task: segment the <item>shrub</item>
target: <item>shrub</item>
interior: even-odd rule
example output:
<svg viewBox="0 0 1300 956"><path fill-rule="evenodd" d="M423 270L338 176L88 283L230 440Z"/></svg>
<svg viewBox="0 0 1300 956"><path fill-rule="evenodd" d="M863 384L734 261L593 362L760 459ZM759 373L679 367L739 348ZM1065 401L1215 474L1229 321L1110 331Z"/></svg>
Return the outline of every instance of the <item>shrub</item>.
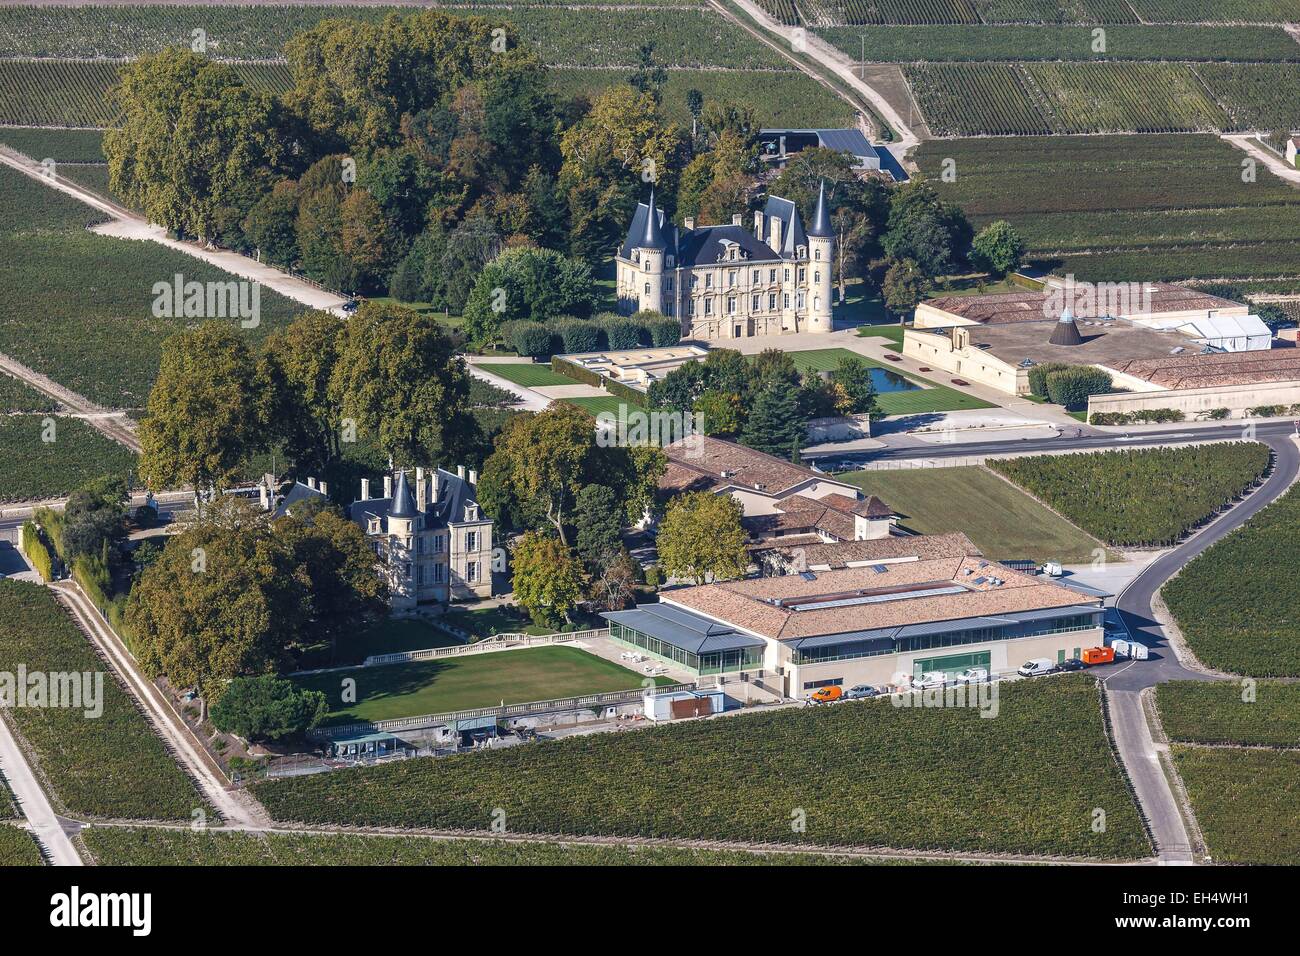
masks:
<svg viewBox="0 0 1300 956"><path fill-rule="evenodd" d="M1079 409L1085 406L1090 395L1109 392L1113 383L1110 375L1100 370L1087 366L1071 366L1048 373L1045 377L1048 398L1054 403L1059 404L1068 409Z"/></svg>
<svg viewBox="0 0 1300 956"><path fill-rule="evenodd" d="M608 348L615 351L633 349L641 346L641 334L643 330L641 326L630 319L619 317L609 317L602 322L608 344Z"/></svg>
<svg viewBox="0 0 1300 956"><path fill-rule="evenodd" d="M1203 419L1216 421L1226 419L1230 417L1230 410L1227 408L1214 408L1203 413Z"/></svg>
<svg viewBox="0 0 1300 956"><path fill-rule="evenodd" d="M1091 414L1088 421L1091 424L1103 426L1112 425L1124 425L1132 423L1133 419L1132 415L1128 413L1118 412L1099 412Z"/></svg>
<svg viewBox="0 0 1300 956"><path fill-rule="evenodd" d="M54 579L54 560L42 537L41 532L32 521L28 521L21 527L21 547L28 560L39 574L44 581L49 582Z"/></svg>
<svg viewBox="0 0 1300 956"><path fill-rule="evenodd" d="M552 333L547 327L539 323L523 321L508 324L503 330L507 342L520 356L539 357L549 356L552 351Z"/></svg>
<svg viewBox="0 0 1300 956"><path fill-rule="evenodd" d="M645 324L652 344L656 347L668 347L677 345L682 338L681 325L676 319L665 317L659 317Z"/></svg>
<svg viewBox="0 0 1300 956"><path fill-rule="evenodd" d="M593 322L570 317L560 320L553 324L552 329L555 335L560 341L564 353L571 354L593 352L600 348L601 328Z"/></svg>
<svg viewBox="0 0 1300 956"><path fill-rule="evenodd" d="M1063 370L1069 367L1066 363L1049 362L1037 365L1029 370L1028 379L1031 392L1035 395L1047 397L1048 393L1046 382L1046 376L1050 373Z"/></svg>
<svg viewBox="0 0 1300 956"><path fill-rule="evenodd" d="M1247 409L1246 413L1248 417L1278 417L1288 414L1288 406L1277 404L1271 405L1262 405Z"/></svg>
<svg viewBox="0 0 1300 956"><path fill-rule="evenodd" d="M1180 422L1185 420L1186 416L1180 409L1158 408L1156 409L1145 409L1136 411L1131 415L1133 422L1146 423L1159 423Z"/></svg>
<svg viewBox="0 0 1300 956"><path fill-rule="evenodd" d="M276 739L287 735L304 733L318 724L329 710L325 695L319 691L300 689L291 681L268 674L255 677L237 677L232 680L211 711L213 725L220 731L233 733L247 740Z"/></svg>

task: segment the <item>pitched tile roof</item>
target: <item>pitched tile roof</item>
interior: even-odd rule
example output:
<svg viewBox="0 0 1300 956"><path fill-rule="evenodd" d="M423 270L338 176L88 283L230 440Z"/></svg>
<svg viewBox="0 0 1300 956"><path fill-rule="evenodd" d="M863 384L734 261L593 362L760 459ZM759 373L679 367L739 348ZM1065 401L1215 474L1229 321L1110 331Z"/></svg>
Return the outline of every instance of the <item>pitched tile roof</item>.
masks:
<svg viewBox="0 0 1300 956"><path fill-rule="evenodd" d="M810 480L826 481L852 492L852 487L826 475L736 443L712 437L696 435L671 444L663 448L670 464L659 484L666 491L704 490L732 485L760 490L776 496Z"/></svg>
<svg viewBox="0 0 1300 956"><path fill-rule="evenodd" d="M954 556L883 565L883 572L869 565L804 575L789 575L739 580L666 591L661 599L689 608L757 634L779 640L846 633L872 629L991 616L1026 611L1079 605L1081 595L1067 588L996 565L976 556ZM792 606L800 599L815 607Z"/></svg>
<svg viewBox="0 0 1300 956"><path fill-rule="evenodd" d="M875 561L894 561L907 558L924 559L980 556L981 552L964 533L955 532L937 535L893 535L883 538L827 543L815 538L806 541L802 535L755 543L750 551L770 551L790 559L797 550L802 566L810 570L826 567L834 570L846 567L850 564L863 564Z"/></svg>
<svg viewBox="0 0 1300 956"><path fill-rule="evenodd" d="M1204 354L1190 353L1122 362L1112 366L1118 371L1133 375L1162 387L1172 389L1242 385L1273 381L1300 381L1300 348L1275 349Z"/></svg>

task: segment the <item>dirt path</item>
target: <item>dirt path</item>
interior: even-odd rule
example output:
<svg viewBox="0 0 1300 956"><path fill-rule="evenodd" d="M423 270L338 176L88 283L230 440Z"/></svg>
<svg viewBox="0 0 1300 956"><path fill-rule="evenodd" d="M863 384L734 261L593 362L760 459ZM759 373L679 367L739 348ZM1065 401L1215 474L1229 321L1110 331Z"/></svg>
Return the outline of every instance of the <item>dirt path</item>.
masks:
<svg viewBox="0 0 1300 956"><path fill-rule="evenodd" d="M139 673L129 652L112 631L104 624L97 611L74 582L63 581L51 585L87 636L106 658L129 691L146 711L155 730L164 740L176 759L198 784L203 796L215 807L231 827L241 829L258 829L268 827L271 819L247 791L229 789L201 746L193 740L154 684Z"/></svg>
<svg viewBox="0 0 1300 956"><path fill-rule="evenodd" d="M92 228L93 232L115 238L152 241L208 263L242 278L253 281L309 308L325 310L338 310L348 300L338 295L321 289L305 280L233 252L206 248L198 244L169 238L162 227L151 224L143 217L95 194L84 187L56 175L52 176L38 163L11 149L0 147L0 162L26 175L75 198L110 217L110 221Z"/></svg>
<svg viewBox="0 0 1300 956"><path fill-rule="evenodd" d="M1222 138L1250 155L1280 178L1294 185L1300 185L1300 169L1290 166L1280 157L1265 148L1250 134L1223 134Z"/></svg>
<svg viewBox="0 0 1300 956"><path fill-rule="evenodd" d="M0 370L24 382L43 394L57 401L69 411L109 438L118 442L138 454L141 448L133 423L123 413L107 409L72 391L10 357L0 352Z"/></svg>
<svg viewBox="0 0 1300 956"><path fill-rule="evenodd" d="M13 733L4 719L0 717L0 767L21 811L27 820L31 831L54 866L82 866L83 862L40 785Z"/></svg>

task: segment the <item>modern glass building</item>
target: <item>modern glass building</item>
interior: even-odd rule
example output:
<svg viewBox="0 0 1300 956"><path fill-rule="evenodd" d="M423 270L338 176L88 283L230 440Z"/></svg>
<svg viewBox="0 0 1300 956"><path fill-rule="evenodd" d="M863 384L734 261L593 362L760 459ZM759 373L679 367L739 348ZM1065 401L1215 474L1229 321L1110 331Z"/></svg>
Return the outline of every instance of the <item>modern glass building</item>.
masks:
<svg viewBox="0 0 1300 956"><path fill-rule="evenodd" d="M611 639L643 652L652 657L684 667L696 676L726 674L759 669L763 666L765 641L679 607L661 603L640 606L633 610L603 613L603 617L609 621Z"/></svg>

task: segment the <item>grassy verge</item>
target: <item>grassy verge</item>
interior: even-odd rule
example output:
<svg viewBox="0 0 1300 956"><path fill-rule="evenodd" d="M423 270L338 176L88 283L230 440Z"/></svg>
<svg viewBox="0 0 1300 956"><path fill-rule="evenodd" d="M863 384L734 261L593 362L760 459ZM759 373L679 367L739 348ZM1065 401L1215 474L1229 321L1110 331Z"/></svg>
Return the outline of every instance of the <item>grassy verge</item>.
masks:
<svg viewBox="0 0 1300 956"><path fill-rule="evenodd" d="M790 709L544 742L515 748L261 783L254 792L276 819L308 822L407 827L486 828L499 807L515 832L719 839L809 845L875 845L927 849L1135 858L1150 852L1143 829L1105 735L1095 680L1080 676L1004 686L996 719L983 719L977 710L895 708L886 701L851 703L829 708ZM1102 834L1091 829L1095 809L1106 810L1108 825Z"/></svg>
<svg viewBox="0 0 1300 956"><path fill-rule="evenodd" d="M1275 682L1179 681L1157 685L1156 699L1163 727L1169 739L1181 742L1217 745L1257 745L1275 747L1300 747L1300 685Z"/></svg>
<svg viewBox="0 0 1300 956"><path fill-rule="evenodd" d="M1174 762L1187 790L1210 855L1218 863L1293 865L1300 863L1300 831L1296 809L1300 804L1300 753L1220 748L1173 746Z"/></svg>
<svg viewBox="0 0 1300 956"><path fill-rule="evenodd" d="M550 646L333 672L296 678L300 685L324 692L332 707L325 724L392 719L480 707L536 701L637 688L643 675L573 647ZM355 680L356 703L340 702L342 680Z"/></svg>
<svg viewBox="0 0 1300 956"><path fill-rule="evenodd" d="M102 676L102 714L88 717L85 707L15 707L5 715L26 741L58 801L68 813L109 818L188 820L196 808L214 814L163 746L140 711L48 588L9 580L0 581L0 672L16 673L21 665L31 674L88 674Z"/></svg>
<svg viewBox="0 0 1300 956"><path fill-rule="evenodd" d="M549 386L571 386L575 384L574 380L552 371L549 364L542 364L526 362L500 362L498 363L484 363L480 368L488 373L524 387Z"/></svg>
<svg viewBox="0 0 1300 956"><path fill-rule="evenodd" d="M84 831L83 838L100 865L127 866L629 866L673 866L852 865L875 861L811 854L769 854L647 846L619 846L473 840L449 840L395 836L269 834L257 836L242 833L101 827Z"/></svg>
<svg viewBox="0 0 1300 956"><path fill-rule="evenodd" d="M963 530L987 557L997 560L1026 557L1038 561L1059 560L1071 563L1091 561L1100 542L1003 480L980 467L954 467L941 469L854 472L835 476L859 485L867 494L876 494L902 515L901 524L926 535Z"/></svg>

